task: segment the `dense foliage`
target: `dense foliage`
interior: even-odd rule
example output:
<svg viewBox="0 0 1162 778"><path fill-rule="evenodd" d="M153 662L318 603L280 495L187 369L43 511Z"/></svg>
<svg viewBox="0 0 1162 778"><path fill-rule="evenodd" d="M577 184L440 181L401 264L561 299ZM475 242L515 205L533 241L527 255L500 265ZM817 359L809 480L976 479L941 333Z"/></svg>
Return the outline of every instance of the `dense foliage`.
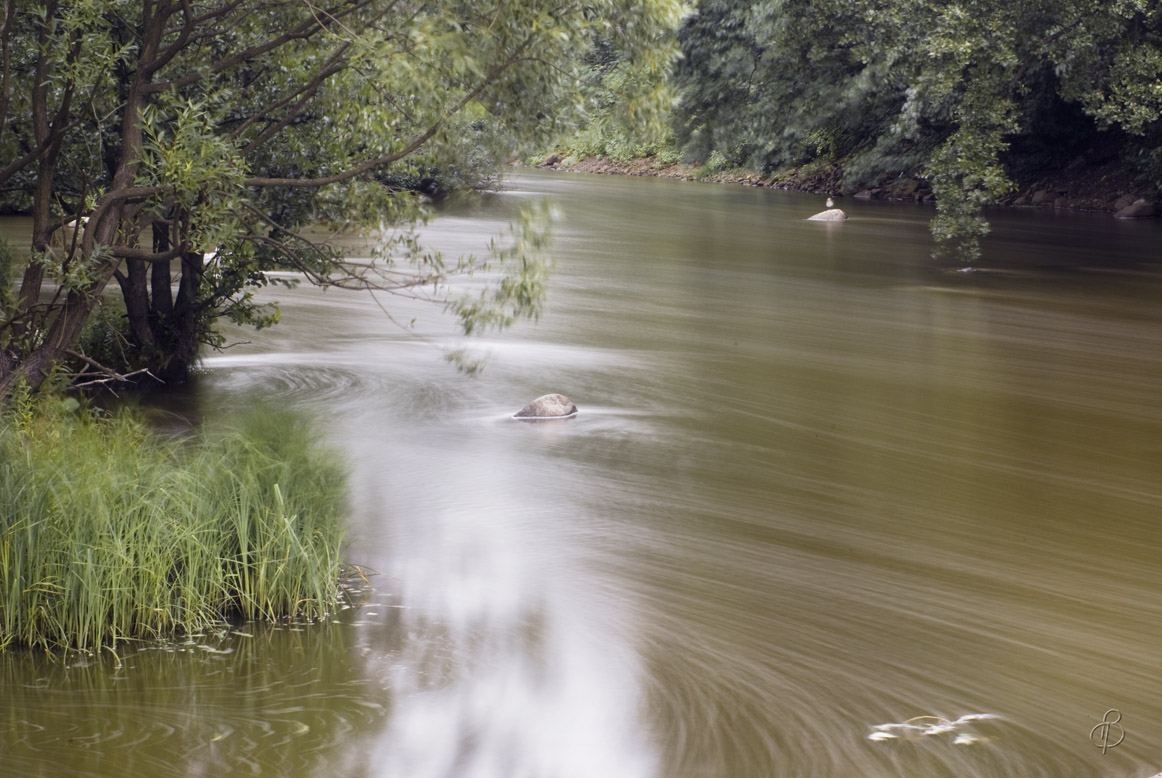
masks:
<svg viewBox="0 0 1162 778"><path fill-rule="evenodd" d="M350 267L329 247L308 242L297 231L308 223L372 226L412 221L420 215L413 189L430 191L434 182L468 183L490 174L523 140L550 136L577 111L572 88L585 69L584 56L599 39L617 47L633 63L659 63L656 42L678 22L674 0L597 0L562 4L523 0L331 0L318 4L292 0L0 0L0 205L32 213L31 253L17 299L0 318L0 395L18 375L35 387L52 364L72 351L111 281L117 281L124 307L123 348L167 378L181 379L201 342L213 341L213 319L224 316L263 327L275 314L253 304L252 293L273 266L295 267L316 283L381 289L444 300L441 291L450 274L477 269L473 263L445 266L442 259L420 249L406 229L386 244L377 267ZM461 315L481 314L494 323L537 312L536 259L509 254L511 281L484 305L458 305Z"/></svg>
<svg viewBox="0 0 1162 778"><path fill-rule="evenodd" d="M234 429L207 430L191 441L164 441L149 431L138 417L125 411L111 418L79 408L76 400L47 396L33 400L19 387L0 420L0 650L10 645L92 649L130 639L166 637L193 632L228 618L319 618L338 606L344 472L332 453L323 448L304 421L287 413L250 413Z"/></svg>
<svg viewBox="0 0 1162 778"><path fill-rule="evenodd" d="M932 232L941 246L970 261L978 255L978 239L988 231L980 209L1011 189L1012 166L1030 162L1063 167L1076 156L1124 153L1155 190L1162 181L1162 6L1157 0L1052 0L1018 4L1001 0L827 0L700 0L679 33L683 56L674 77L680 95L679 140L688 154L704 160L716 153L735 164L770 170L817 161L843 164L850 189L884 173L919 174L928 179L939 204Z"/></svg>
<svg viewBox="0 0 1162 778"><path fill-rule="evenodd" d="M672 125L668 121L668 111L674 100L673 88L668 78L671 63L664 55L673 48L673 32L668 32L652 48L656 56L646 59L634 59L604 40L598 41L585 59L585 69L576 86L580 115L581 129L569 127L566 134L556 140L558 146L568 148L574 155L582 157L603 157L624 161L657 156L668 162L678 161Z"/></svg>

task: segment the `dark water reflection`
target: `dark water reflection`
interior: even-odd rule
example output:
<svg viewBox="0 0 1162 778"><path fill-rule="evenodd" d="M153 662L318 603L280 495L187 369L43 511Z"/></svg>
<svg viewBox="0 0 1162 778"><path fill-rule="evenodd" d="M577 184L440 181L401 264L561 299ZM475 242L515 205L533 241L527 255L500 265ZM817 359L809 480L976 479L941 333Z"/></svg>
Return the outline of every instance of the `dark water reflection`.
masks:
<svg viewBox="0 0 1162 778"><path fill-rule="evenodd" d="M197 389L200 413L254 398L301 406L322 415L353 466L351 558L379 570L376 604L314 631L223 638L235 653L138 654L122 668L59 669L29 657L5 666L0 748L20 774L87 774L593 778L757 778L761 776L1150 776L1162 770L1162 288L1158 226L1082 214L999 212L983 265L974 273L945 272L929 262L925 208L843 201L853 220L836 226L802 221L821 205L812 198L759 190L634 179L521 175L506 193L459 205L431 226L428 239L448 252L475 251L528 198L553 196L562 214L547 318L473 345L491 358L483 378L460 377L439 356L461 344L439 314L388 299L404 322L419 313L422 339L394 330L371 300L307 290L281 293L286 323L209 362ZM583 412L562 425L524 425L506 416L547 391L566 392ZM1089 736L1108 708L1119 709L1126 740L1103 756ZM923 715L950 722L943 730L888 728Z"/></svg>

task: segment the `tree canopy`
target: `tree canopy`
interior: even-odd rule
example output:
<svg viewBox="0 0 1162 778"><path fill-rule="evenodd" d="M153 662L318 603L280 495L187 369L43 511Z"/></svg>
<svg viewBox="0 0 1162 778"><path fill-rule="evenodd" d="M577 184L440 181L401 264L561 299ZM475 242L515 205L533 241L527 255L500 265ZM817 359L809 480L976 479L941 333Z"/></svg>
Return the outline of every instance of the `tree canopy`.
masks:
<svg viewBox="0 0 1162 778"><path fill-rule="evenodd" d="M1012 187L1009 163L1015 146L1028 155L1061 140L1063 126L1073 134L1065 153L1075 153L1100 134L1121 149L1157 190L1162 179L1162 10L1157 0L1048 0L1031 4L996 0L738 0L700 0L680 31L683 58L674 76L680 94L679 137L689 155L705 159L714 151L734 163L769 170L817 161L843 163L849 186L886 171L918 172L930 181L939 208L932 231L939 244L967 261L975 259L987 225L980 211Z"/></svg>
<svg viewBox="0 0 1162 778"><path fill-rule="evenodd" d="M678 21L674 0L587 0L583 3L506 0L27 0L0 0L0 204L32 215L31 257L16 297L0 318L0 391L19 375L34 386L65 353L76 353L82 329L103 304L105 287L116 280L124 306L123 345L164 375L180 378L202 342L214 340L212 321L221 315L260 326L272 322L272 313L253 304L252 290L268 281L265 271L278 266L301 269L314 282L431 295L456 271L472 271L471 263L446 266L438 256L421 251L406 231L395 238L376 267L351 267L324 245L308 243L298 232L305 224L372 225L414 220L419 214L415 189L428 189L433 179L462 185L489 173L521 143L557 131L576 109L571 90L589 49L600 39L636 60L663 62L670 56L663 39ZM467 328L536 313L540 269L510 250L516 274L483 300L456 306Z"/></svg>

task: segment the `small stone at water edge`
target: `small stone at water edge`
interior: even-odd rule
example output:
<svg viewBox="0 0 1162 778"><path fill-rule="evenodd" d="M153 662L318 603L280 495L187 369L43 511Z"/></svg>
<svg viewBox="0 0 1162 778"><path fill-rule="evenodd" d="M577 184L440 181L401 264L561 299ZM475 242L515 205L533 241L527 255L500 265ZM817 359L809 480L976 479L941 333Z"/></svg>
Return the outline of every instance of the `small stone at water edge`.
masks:
<svg viewBox="0 0 1162 778"><path fill-rule="evenodd" d="M541 396L531 402L514 415L514 418L525 419L568 418L578 414L578 408L564 395L554 393Z"/></svg>

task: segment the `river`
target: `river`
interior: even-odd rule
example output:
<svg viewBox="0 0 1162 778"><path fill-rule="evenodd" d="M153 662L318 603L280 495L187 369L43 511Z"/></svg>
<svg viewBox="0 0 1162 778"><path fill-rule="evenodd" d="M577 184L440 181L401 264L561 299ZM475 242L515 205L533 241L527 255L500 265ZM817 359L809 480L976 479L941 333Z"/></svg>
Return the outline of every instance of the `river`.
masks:
<svg viewBox="0 0 1162 778"><path fill-rule="evenodd" d="M735 186L523 172L498 192L449 207L425 229L425 240L450 254L478 251L527 201L550 197L559 213L548 307L542 320L464 343L437 308L383 297L398 322L418 317L414 333L395 327L368 296L307 288L277 291L285 322L207 360L187 399L201 416L253 401L297 407L316 416L352 470L348 559L376 571L371 600L322 626L242 626L185 642L65 664L27 653L0 658L0 774L7 776L279 776L283 778L845 778L849 776L1145 778L1162 770L1162 226L1081 213L999 211L979 270L945 273L930 262L926 207L841 200L852 219L842 225L806 222L823 198ZM545 392L565 392L581 409L571 421L526 424L508 416ZM489 360L481 376L461 375L442 357L463 345Z"/></svg>

